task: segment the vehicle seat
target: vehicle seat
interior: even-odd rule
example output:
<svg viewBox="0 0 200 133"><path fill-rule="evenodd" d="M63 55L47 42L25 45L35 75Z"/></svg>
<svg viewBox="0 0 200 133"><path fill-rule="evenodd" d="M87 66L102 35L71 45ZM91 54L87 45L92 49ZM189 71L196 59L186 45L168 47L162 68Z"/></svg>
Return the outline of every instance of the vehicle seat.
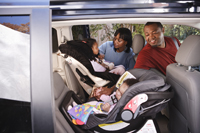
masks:
<svg viewBox="0 0 200 133"><path fill-rule="evenodd" d="M66 67L70 67L70 68L81 85L87 93L88 94L90 95L93 88L94 87L99 87L106 86L110 87L116 84L116 83L120 76L112 73L106 72L95 72L91 63L87 57L86 53L84 53L88 48L84 46L83 46L82 42L70 41L69 41L65 44L61 44L59 47L60 51L64 54L66 54L65 58L66 62L65 63Z"/></svg>
<svg viewBox="0 0 200 133"><path fill-rule="evenodd" d="M71 69L75 75L78 80L78 82L82 85L86 92L90 95L92 91L94 85L96 87L100 87L104 86L109 83L109 80L105 80L101 78L95 76L91 74L87 68L81 63L72 57L70 56L69 55L66 59L66 66L70 66ZM87 74L87 78L86 76ZM93 86L90 86L91 85Z"/></svg>
<svg viewBox="0 0 200 133"><path fill-rule="evenodd" d="M55 107L56 123L56 132L59 133L74 133L74 132L63 116L59 109L59 107L61 104L61 103L65 97L67 93L67 92L71 91L65 86L65 84L63 80L60 75L56 72L53 72L54 93Z"/></svg>
<svg viewBox="0 0 200 133"><path fill-rule="evenodd" d="M60 74L63 80L71 91L72 89L82 101L83 102L87 101L86 100L86 97L84 92L81 86L78 81L73 72L69 66L70 65L67 65L65 60L64 57L59 54L58 53L58 41L57 30L53 28L52 29L52 47L53 55L52 53L53 65L53 72L56 72ZM62 40L64 43L66 39L63 38L65 38L63 35Z"/></svg>
<svg viewBox="0 0 200 133"><path fill-rule="evenodd" d="M199 60L200 54L200 36L196 35L189 35L184 41L180 47L174 59L178 62L167 66L166 75L166 79L167 83L171 84L172 88L174 92L174 98L171 100L169 110L170 116L169 125L171 132L178 133L200 133L200 125L199 127L200 119L200 81L199 83L200 77L200 72L192 69L191 67L194 66L199 66L200 64L200 58Z"/></svg>
<svg viewBox="0 0 200 133"><path fill-rule="evenodd" d="M58 45L57 30L53 28L52 29L52 52L53 66L53 72L58 72L62 77L65 82L65 73L62 67L63 66L59 64L59 57L57 53L58 53Z"/></svg>
<svg viewBox="0 0 200 133"><path fill-rule="evenodd" d="M133 69L129 71L129 72L133 74L140 82L133 85L129 87L129 89L123 94L121 98L113 109L108 115L104 116L94 114L90 114L90 115L86 124L84 125L78 126L72 125L73 129L82 127L82 129L87 130L99 132L125 132L136 131L140 129L146 121L148 119L154 118L156 113L158 113L162 108L166 106L166 105L169 100L173 95L172 93L167 91L169 89L170 85L166 84L165 83L162 77L161 77L155 73L149 70L139 69ZM147 94L148 96L148 101L140 106L143 106L138 108L138 112L140 112L137 116L133 118L134 114L127 109L122 109L124 108L126 104L131 108L131 107L130 103L128 103L133 97L137 95L138 94ZM67 112L68 108L66 108L70 105L71 97L69 96L64 99L64 100L61 105L61 110L66 119L69 123L71 125L72 123L68 113ZM138 103L135 100L134 103ZM141 108L141 112L139 111ZM103 124L101 125L98 124Z"/></svg>
<svg viewBox="0 0 200 133"><path fill-rule="evenodd" d="M132 47L133 51L135 54L134 58L136 62L137 58L137 57L139 53L142 49L144 47L145 43L144 37L140 34L136 34L133 39Z"/></svg>

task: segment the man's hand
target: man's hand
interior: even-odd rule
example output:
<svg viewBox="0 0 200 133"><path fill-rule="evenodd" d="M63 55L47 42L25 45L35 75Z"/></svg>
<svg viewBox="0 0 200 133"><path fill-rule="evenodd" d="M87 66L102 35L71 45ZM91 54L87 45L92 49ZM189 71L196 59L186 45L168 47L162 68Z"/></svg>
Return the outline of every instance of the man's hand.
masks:
<svg viewBox="0 0 200 133"><path fill-rule="evenodd" d="M90 97L94 97L98 100L100 100L100 98L102 94L109 95L111 94L115 87L115 84L114 86L110 88L104 87L100 87L93 90L93 95Z"/></svg>

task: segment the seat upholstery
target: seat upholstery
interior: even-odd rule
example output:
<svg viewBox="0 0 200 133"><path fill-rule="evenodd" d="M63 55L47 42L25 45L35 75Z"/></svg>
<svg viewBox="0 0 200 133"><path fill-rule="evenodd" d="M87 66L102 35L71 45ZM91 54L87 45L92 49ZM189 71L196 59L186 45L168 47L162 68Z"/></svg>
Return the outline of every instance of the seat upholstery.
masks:
<svg viewBox="0 0 200 133"><path fill-rule="evenodd" d="M70 66L67 62L68 61L64 61L64 69L66 73L65 75L66 83L70 90L71 90L80 98L82 102L86 102L86 98L87 99L85 95L82 87L77 78L72 70Z"/></svg>
<svg viewBox="0 0 200 133"><path fill-rule="evenodd" d="M63 80L60 75L56 72L53 73L54 89L54 94L55 106L56 122L56 132L59 133L74 133L74 132L63 116L59 109L59 107L61 104L61 103L66 95L66 94L69 90L66 86Z"/></svg>
<svg viewBox="0 0 200 133"><path fill-rule="evenodd" d="M199 78L200 80L200 75L199 71L193 70L192 71L191 66L196 66L200 65L200 36L195 35L191 35L186 38L180 47L177 53L175 58L178 63L171 64L167 66L166 77L166 81L171 85L174 92L174 98L171 100L169 109L170 117L169 127L172 132L176 133L180 132L181 133L186 133L190 132L195 133L199 133L200 131L200 125L199 127L200 119L200 85Z"/></svg>
<svg viewBox="0 0 200 133"><path fill-rule="evenodd" d="M58 42L57 33L56 29L52 28L52 49L53 55L52 53L53 65L53 72L56 72L60 74L63 80L71 91L72 89L82 101L83 102L85 102L86 98L82 88L72 71L70 67L68 66L70 65L67 65L65 60L63 56L60 56L57 54L58 50Z"/></svg>
<svg viewBox="0 0 200 133"><path fill-rule="evenodd" d="M133 39L132 47L133 51L135 54L134 59L136 60L139 53L142 49L144 47L145 43L144 37L140 34L136 34Z"/></svg>
<svg viewBox="0 0 200 133"><path fill-rule="evenodd" d="M93 87L90 86L82 81L80 80L82 79L78 73L77 72L77 67L83 75L87 75L94 83L94 86L99 87L101 87L109 83L109 81L95 76L91 74L87 68L78 61L72 57L70 56L69 55L66 59L66 64L65 62L66 67L70 67L73 72L72 75L74 72L74 74L77 79L76 79L82 86L88 94L91 94Z"/></svg>
<svg viewBox="0 0 200 133"><path fill-rule="evenodd" d="M58 51L58 45L57 30L53 28L52 29L52 53L53 67L53 72L57 72L61 75L65 82L65 74L63 70L64 70L61 64L62 60L64 60L64 58L60 56L59 57L57 53Z"/></svg>

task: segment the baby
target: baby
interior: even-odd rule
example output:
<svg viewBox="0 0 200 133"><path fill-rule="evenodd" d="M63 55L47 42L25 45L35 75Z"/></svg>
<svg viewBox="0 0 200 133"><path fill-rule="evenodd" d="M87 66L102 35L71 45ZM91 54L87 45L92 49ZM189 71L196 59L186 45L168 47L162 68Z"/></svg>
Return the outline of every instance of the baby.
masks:
<svg viewBox="0 0 200 133"><path fill-rule="evenodd" d="M86 124L88 118L90 114L96 113L94 114L105 113L109 113L114 107L118 101L122 96L124 93L129 87L130 86L140 81L136 80L138 79L131 78L130 79L126 79L120 87L114 93L109 96L105 95L102 95L100 99L104 102L93 101L89 102L79 105L73 103L74 105L74 107L72 107L68 108L68 112L71 116L72 118L72 122L77 125L81 125Z"/></svg>
<svg viewBox="0 0 200 133"><path fill-rule="evenodd" d="M138 79L130 78L131 79L126 79L120 87L114 93L109 96L105 95L102 95L100 99L104 102L92 101L79 105L77 105L77 104L73 102L73 107L71 106L68 107L68 112L72 118L72 122L76 125L81 125L86 124L88 118L90 114L94 114L92 113L99 114L106 113L106 114L110 112L114 107L118 101L122 96L124 93L129 87L130 86L140 81L136 80Z"/></svg>
<svg viewBox="0 0 200 133"><path fill-rule="evenodd" d="M105 102L101 105L101 109L106 112L110 112L113 108L117 102L121 97L124 93L129 87L130 86L140 81L136 80L138 79L131 78L130 79L126 79L123 83L116 91L117 92L115 92L109 96L107 95L103 95L99 98L103 101Z"/></svg>

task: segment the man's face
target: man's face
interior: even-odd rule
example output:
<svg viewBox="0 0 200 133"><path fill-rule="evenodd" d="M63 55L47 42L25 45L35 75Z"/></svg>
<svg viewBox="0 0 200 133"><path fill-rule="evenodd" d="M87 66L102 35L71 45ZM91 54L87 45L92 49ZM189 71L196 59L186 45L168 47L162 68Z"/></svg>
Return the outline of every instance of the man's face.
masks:
<svg viewBox="0 0 200 133"><path fill-rule="evenodd" d="M161 29L161 28L156 25L158 24L151 24L153 25L148 25L144 27L145 38L148 44L149 43L152 47L156 47L162 45L164 42L164 28Z"/></svg>

